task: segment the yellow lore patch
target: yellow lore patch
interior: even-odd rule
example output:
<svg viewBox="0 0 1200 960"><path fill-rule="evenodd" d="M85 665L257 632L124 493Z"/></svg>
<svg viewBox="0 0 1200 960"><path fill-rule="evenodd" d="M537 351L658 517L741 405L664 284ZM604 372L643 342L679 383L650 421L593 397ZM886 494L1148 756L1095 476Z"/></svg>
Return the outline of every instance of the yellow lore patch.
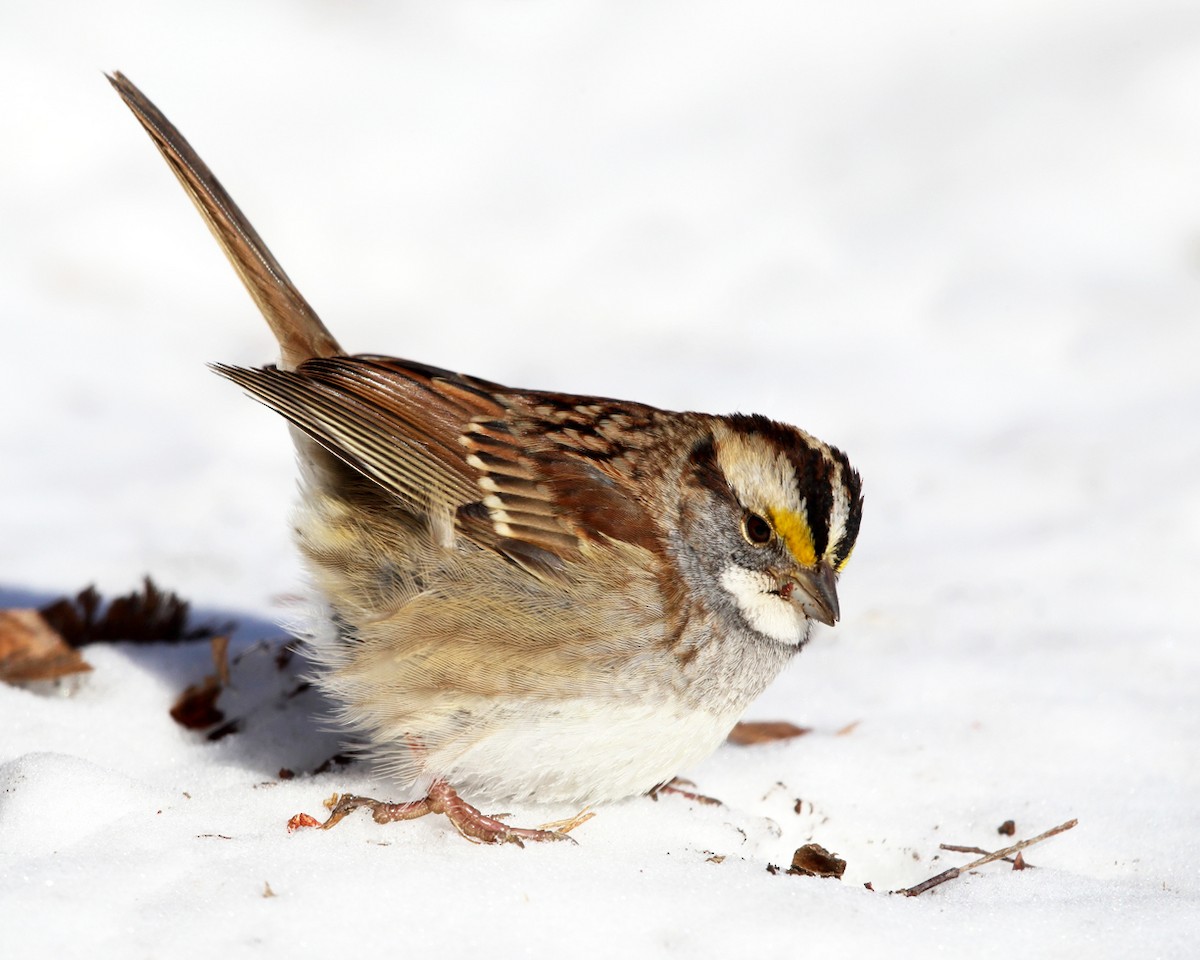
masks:
<svg viewBox="0 0 1200 960"><path fill-rule="evenodd" d="M810 527L804 515L788 510L770 511L770 519L778 535L788 547L792 555L802 566L815 567L818 561L815 550L815 545Z"/></svg>

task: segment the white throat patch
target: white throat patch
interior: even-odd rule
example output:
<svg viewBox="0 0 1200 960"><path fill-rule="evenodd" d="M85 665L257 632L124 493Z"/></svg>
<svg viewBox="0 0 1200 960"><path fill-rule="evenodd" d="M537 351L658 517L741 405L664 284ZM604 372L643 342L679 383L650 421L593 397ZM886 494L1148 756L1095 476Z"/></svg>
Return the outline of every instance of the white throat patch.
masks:
<svg viewBox="0 0 1200 960"><path fill-rule="evenodd" d="M753 629L778 642L798 646L804 641L808 630L808 621L800 608L772 591L776 588L775 580L766 575L730 563L721 574L721 584L735 600L742 614Z"/></svg>

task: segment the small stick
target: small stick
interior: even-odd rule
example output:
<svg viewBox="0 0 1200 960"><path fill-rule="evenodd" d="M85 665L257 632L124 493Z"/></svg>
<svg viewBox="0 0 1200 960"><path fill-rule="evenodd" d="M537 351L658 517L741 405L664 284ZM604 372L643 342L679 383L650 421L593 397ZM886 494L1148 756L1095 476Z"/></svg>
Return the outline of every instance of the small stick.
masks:
<svg viewBox="0 0 1200 960"><path fill-rule="evenodd" d="M944 843L939 845L939 849L950 852L969 853L981 855L987 855L991 852L977 846L964 846ZM1002 860L1015 864L1015 858L1006 855ZM1025 863L1022 869L1027 868L1032 868L1033 864Z"/></svg>
<svg viewBox="0 0 1200 960"><path fill-rule="evenodd" d="M682 797L687 800L705 805L725 806L720 800L686 789L687 786L695 786L695 782L677 777L666 783L659 785L647 793L651 799L657 801L660 794L673 794Z"/></svg>
<svg viewBox="0 0 1200 960"><path fill-rule="evenodd" d="M1039 835L986 855L960 868L951 868L914 886L891 892L911 897L920 895L930 889L955 878L964 873L990 862L1010 856L1024 849L1077 826L1077 819L1072 819L1048 830Z"/></svg>

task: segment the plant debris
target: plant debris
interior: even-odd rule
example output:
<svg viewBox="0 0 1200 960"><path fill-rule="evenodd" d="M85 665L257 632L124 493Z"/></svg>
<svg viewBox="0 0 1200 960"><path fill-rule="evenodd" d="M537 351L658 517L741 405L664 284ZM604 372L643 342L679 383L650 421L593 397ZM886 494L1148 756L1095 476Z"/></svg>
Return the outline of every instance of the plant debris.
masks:
<svg viewBox="0 0 1200 960"><path fill-rule="evenodd" d="M338 752L325 760L312 771L312 775L318 775L326 773L332 770L335 766L339 767L348 765L352 763L354 759L351 755L345 752Z"/></svg>
<svg viewBox="0 0 1200 960"><path fill-rule="evenodd" d="M960 868L951 868L914 886L890 892L910 897L916 896L987 863L1014 855L1026 848L1075 827L1078 823L1078 819L1071 819L1032 838L1024 840L998 851L986 855ZM1026 865L1022 859L1023 866L1018 868L1014 861L1014 869L1024 869Z"/></svg>
<svg viewBox="0 0 1200 960"><path fill-rule="evenodd" d="M997 831L1000 835L1007 836L1014 836L1016 832L1015 821L1011 819L1005 821L999 826Z"/></svg>
<svg viewBox="0 0 1200 960"><path fill-rule="evenodd" d="M223 688L228 684L230 673L228 659L229 636L212 636L211 643L215 672L207 676L199 683L188 686L170 709L170 715L179 724L189 729L198 730L214 726L223 722L225 718L224 714L215 704Z"/></svg>
<svg viewBox="0 0 1200 960"><path fill-rule="evenodd" d="M106 603L94 586L89 586L72 597L63 597L39 609L18 609L0 610L0 681L15 683L55 680L92 669L76 650L89 644L102 642L157 643L185 642L213 638L230 630L232 623L222 628L189 625L189 604L172 592L160 589L150 577L145 577L141 588ZM198 698L188 715L206 715L203 699L209 692L196 692ZM227 683L227 673L220 679Z"/></svg>
<svg viewBox="0 0 1200 960"><path fill-rule="evenodd" d="M847 866L846 861L838 857L816 843L808 843L795 850L792 863L786 873L793 875L811 876L841 879Z"/></svg>
<svg viewBox="0 0 1200 960"><path fill-rule="evenodd" d="M37 609L9 609L0 611L0 681L12 684L19 684L55 680L92 669L78 652L68 645L59 632L52 627Z"/></svg>
<svg viewBox="0 0 1200 960"><path fill-rule="evenodd" d="M219 628L208 626L188 627L189 603L170 591L163 591L148 577L144 577L142 589L113 599L105 607L103 599L93 586L89 586L72 598L62 598L42 608L40 612L47 622L72 648L98 642L129 642L133 643L184 642L210 638L219 633L228 632L232 624Z"/></svg>
<svg viewBox="0 0 1200 960"><path fill-rule="evenodd" d="M289 655L280 659L280 650L291 647L294 641L260 641L231 655L228 635L210 637L212 667L205 676L187 686L170 707L170 715L181 726L200 733L208 742L217 742L233 735L272 724L280 713L297 709L293 703L300 694L311 688L311 683L294 675L300 665ZM315 772L322 772L352 761L347 754L337 754L324 762ZM285 768L291 776L308 769L311 760L305 760L301 768L290 762Z"/></svg>
<svg viewBox="0 0 1200 960"><path fill-rule="evenodd" d="M216 705L216 700L222 690L212 675L205 678L201 683L188 686L169 710L170 716L180 725L188 729L198 730L213 726L224 721L224 714Z"/></svg>
<svg viewBox="0 0 1200 960"><path fill-rule="evenodd" d="M741 746L747 746L786 740L805 735L811 732L811 728L801 727L786 721L744 721L735 725L727 738L728 742Z"/></svg>
<svg viewBox="0 0 1200 960"><path fill-rule="evenodd" d="M302 829L322 826L321 822L307 813L298 813L289 819L287 823L287 829L289 833Z"/></svg>
<svg viewBox="0 0 1200 960"><path fill-rule="evenodd" d="M661 794L672 794L704 805L723 806L722 802L718 799L685 789L696 786L692 781L677 777L650 790L647 795L656 802Z"/></svg>
<svg viewBox="0 0 1200 960"><path fill-rule="evenodd" d="M939 849L951 852L967 853L988 856L992 852L977 846L973 846L946 844L940 844ZM1018 869L1033 868L1034 865L1022 860L1023 866ZM1005 862L1015 863L1015 859L1011 856L1006 856L1002 858Z"/></svg>

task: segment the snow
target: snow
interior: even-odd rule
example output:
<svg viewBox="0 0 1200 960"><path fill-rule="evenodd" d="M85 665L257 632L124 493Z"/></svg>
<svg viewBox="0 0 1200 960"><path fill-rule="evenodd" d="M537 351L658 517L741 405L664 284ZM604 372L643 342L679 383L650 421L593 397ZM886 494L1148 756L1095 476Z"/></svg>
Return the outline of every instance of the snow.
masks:
<svg viewBox="0 0 1200 960"><path fill-rule="evenodd" d="M1170 0L798 3L494 4L152 3L9 5L0 36L5 150L0 151L0 283L5 342L0 402L0 605L35 605L93 582L107 594L130 591L147 572L213 619L238 618L245 709L263 700L244 732L213 743L172 723L169 704L210 667L206 645L87 648L94 669L69 696L0 686L0 952L5 956L196 957L448 954L514 956L1194 956L1200 932L1200 630L1194 605L1200 542L1200 7ZM272 359L270 334L160 159L100 73L124 70L180 125L347 348L407 356L505 382L632 398L678 409L757 411L790 421L847 450L864 476L867 504L860 544L841 582L842 624L820 635L750 712L814 727L788 744L722 749L687 775L725 806L644 797L601 807L572 845L476 848L435 818L381 828L360 814L329 832L286 833L285 821L336 791L389 791L360 765L278 781L279 767L310 770L338 744L306 707L275 712L264 650L302 581L287 534L294 465L281 423L204 369L205 360L255 364ZM1033 871L993 864L914 900L884 895L969 858L937 851L940 842L996 847L1004 819L1027 837L1074 816L1080 826L1027 852ZM767 873L810 838L848 860L843 882ZM577 811L533 806L511 811L525 825Z"/></svg>

